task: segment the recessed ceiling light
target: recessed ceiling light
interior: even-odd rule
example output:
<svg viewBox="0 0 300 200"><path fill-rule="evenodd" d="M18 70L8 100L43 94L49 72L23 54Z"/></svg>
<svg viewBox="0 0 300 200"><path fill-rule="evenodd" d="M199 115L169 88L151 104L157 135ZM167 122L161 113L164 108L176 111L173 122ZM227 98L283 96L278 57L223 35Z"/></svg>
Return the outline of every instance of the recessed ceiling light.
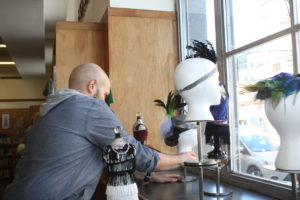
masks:
<svg viewBox="0 0 300 200"><path fill-rule="evenodd" d="M4 44L0 44L0 48L6 48L6 45Z"/></svg>
<svg viewBox="0 0 300 200"><path fill-rule="evenodd" d="M8 62L0 62L0 65L15 65L15 62L10 61Z"/></svg>

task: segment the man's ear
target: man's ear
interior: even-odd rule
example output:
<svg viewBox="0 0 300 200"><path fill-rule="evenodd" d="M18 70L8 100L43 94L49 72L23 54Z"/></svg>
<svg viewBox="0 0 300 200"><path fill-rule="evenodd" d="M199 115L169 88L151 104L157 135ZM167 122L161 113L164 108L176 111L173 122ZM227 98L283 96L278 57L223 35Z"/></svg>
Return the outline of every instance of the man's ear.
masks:
<svg viewBox="0 0 300 200"><path fill-rule="evenodd" d="M96 80L90 80L87 85L87 92L90 93L88 94L92 96L94 92L94 88L95 88L97 83Z"/></svg>

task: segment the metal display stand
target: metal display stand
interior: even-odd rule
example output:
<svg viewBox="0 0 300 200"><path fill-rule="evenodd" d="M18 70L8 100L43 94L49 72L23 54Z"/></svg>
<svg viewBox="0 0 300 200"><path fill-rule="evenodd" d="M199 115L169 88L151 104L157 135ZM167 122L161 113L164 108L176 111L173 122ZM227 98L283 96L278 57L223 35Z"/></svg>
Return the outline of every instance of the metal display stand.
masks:
<svg viewBox="0 0 300 200"><path fill-rule="evenodd" d="M201 126L201 122L207 122L207 120L203 121L196 121L197 123L197 132L198 150L198 162L184 162L184 166L189 167L199 168L198 174L199 180L199 196L200 200L202 200L204 199L203 180L203 167L207 167L214 166L218 164L215 160L204 160L202 154L202 135Z"/></svg>
<svg viewBox="0 0 300 200"><path fill-rule="evenodd" d="M184 167L183 171L184 169L183 174L184 172L183 177L181 181L184 182L191 182L196 180L196 177L192 176L187 176L187 170L185 166Z"/></svg>
<svg viewBox="0 0 300 200"><path fill-rule="evenodd" d="M292 189L293 200L299 200L300 196L298 194L298 187L299 183L297 178L298 176L299 173L300 175L300 170L291 170L275 169L281 172L289 173L291 175Z"/></svg>
<svg viewBox="0 0 300 200"><path fill-rule="evenodd" d="M216 187L215 191L211 192L204 192L204 194L208 196L221 197L232 195L233 192L232 191L228 191L228 192L223 189L223 191L221 191L220 176L222 166L223 168L222 164L222 160L218 160L218 163L216 168L217 172L216 183Z"/></svg>

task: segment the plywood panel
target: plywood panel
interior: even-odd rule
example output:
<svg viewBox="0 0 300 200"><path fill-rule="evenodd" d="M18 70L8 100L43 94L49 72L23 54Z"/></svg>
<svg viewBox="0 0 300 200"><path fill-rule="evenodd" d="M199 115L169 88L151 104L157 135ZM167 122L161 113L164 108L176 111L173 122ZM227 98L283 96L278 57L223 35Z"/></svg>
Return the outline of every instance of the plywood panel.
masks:
<svg viewBox="0 0 300 200"><path fill-rule="evenodd" d="M147 10L134 9L118 8L109 8L108 11L108 15L111 16L119 16L130 17L155 18L160 19L175 20L176 18L176 16L174 12L159 11Z"/></svg>
<svg viewBox="0 0 300 200"><path fill-rule="evenodd" d="M164 152L175 152L176 148L167 147L160 138L159 131L159 126L166 116L164 110L154 105L153 99L166 99L168 92L174 89L173 80L173 72L178 62L177 35L176 23L174 19L175 13L163 15L160 11L155 18L155 12L151 12L149 17L140 10L138 13L141 17L137 16L137 12L127 17L123 15L130 11L127 8L126 12L118 12L123 14L117 14L108 16L109 52L109 69L115 103L112 106L120 120L122 121L126 130L131 132L132 126L135 121L135 114L141 111L145 123L148 127L149 131L149 144Z"/></svg>
<svg viewBox="0 0 300 200"><path fill-rule="evenodd" d="M96 63L102 67L107 71L108 64L107 61L107 35L105 25L94 23L67 22L58 22L56 26L56 88L57 90L68 87L68 79L72 69L80 64L90 62Z"/></svg>

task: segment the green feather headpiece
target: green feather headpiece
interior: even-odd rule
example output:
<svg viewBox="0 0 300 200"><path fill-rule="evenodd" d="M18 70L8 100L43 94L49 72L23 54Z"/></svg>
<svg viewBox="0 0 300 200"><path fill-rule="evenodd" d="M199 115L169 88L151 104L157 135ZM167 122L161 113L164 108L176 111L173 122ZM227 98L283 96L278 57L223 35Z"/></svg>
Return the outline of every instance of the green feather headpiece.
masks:
<svg viewBox="0 0 300 200"><path fill-rule="evenodd" d="M172 90L169 93L167 98L167 102L165 104L162 100L158 99L156 99L153 101L157 104L154 105L162 107L165 109L167 115L171 116L169 117L174 117L175 115L175 111L185 106L186 104L187 103L182 103L181 98L182 97L178 94L174 94Z"/></svg>

